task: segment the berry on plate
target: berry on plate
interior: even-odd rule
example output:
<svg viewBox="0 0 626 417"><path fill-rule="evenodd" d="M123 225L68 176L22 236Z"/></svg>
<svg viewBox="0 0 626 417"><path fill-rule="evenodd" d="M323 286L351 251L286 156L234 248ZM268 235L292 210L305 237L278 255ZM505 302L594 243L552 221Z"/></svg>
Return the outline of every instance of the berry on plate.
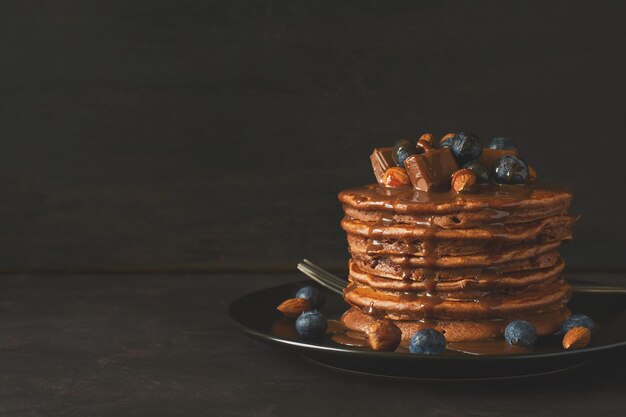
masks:
<svg viewBox="0 0 626 417"><path fill-rule="evenodd" d="M296 320L295 325L297 333L303 338L312 339L318 339L323 336L327 328L327 320L323 314L316 310L303 312Z"/></svg>
<svg viewBox="0 0 626 417"><path fill-rule="evenodd" d="M427 329L422 329L414 333L411 337L409 347L409 352L414 353L425 354L430 355L442 353L446 347L446 339L442 333L432 328L425 328Z"/></svg>

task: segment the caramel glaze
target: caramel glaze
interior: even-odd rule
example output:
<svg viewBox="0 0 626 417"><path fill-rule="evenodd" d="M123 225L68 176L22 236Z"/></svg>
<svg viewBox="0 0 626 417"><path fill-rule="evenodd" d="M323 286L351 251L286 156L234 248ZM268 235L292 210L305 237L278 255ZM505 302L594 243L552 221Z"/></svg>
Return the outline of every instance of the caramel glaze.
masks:
<svg viewBox="0 0 626 417"><path fill-rule="evenodd" d="M460 342L447 343L446 350L459 352L471 355L506 355L530 353L535 348L518 345L512 345L503 340L487 340L483 341ZM361 348L369 348L369 344L365 334L353 331L345 331L334 334L331 338L334 342L342 345ZM403 353L407 353L408 349L403 346L398 346L395 352Z"/></svg>
<svg viewBox="0 0 626 417"><path fill-rule="evenodd" d="M426 192L417 190L410 186L400 187L383 187L376 184L341 191L338 196L342 203L357 206L362 209L375 210L384 210L400 213L413 213L438 214L462 211L474 211L484 209L492 209L492 220L508 216L509 211L539 203L548 199L560 198L571 199L571 193L563 188L545 184L508 185L488 184L480 184L470 193L459 194L452 191L442 192Z"/></svg>
<svg viewBox="0 0 626 417"><path fill-rule="evenodd" d="M447 349L464 353L476 355L490 355L513 354L526 353L532 349L519 346L512 346L502 340L490 340L492 341L470 342L456 342L447 344ZM347 330L338 320L328 320L328 324L326 333L330 335L332 341L342 345L360 348L365 348L369 349L369 344L365 334L357 331ZM272 333L277 336L289 339L298 339L299 337L295 329L294 320L287 318L281 318L275 322L272 328ZM408 351L405 347L399 346L395 352L407 353ZM368 312L374 316L382 313L372 310Z"/></svg>
<svg viewBox="0 0 626 417"><path fill-rule="evenodd" d="M433 242L435 235L436 226L429 224L425 229L422 238L422 249L426 255L424 258L426 261L425 270L432 270L436 263L436 258L428 254L434 253L433 246ZM373 225L368 231L368 235L375 243L377 239L381 239L384 233L384 229L377 225ZM410 280L413 274L413 268L402 268L401 277L406 280ZM390 225L394 222L388 221L382 224ZM368 248L368 252L373 249ZM426 279L424 283L428 283Z"/></svg>
<svg viewBox="0 0 626 417"><path fill-rule="evenodd" d="M335 320L328 320L327 323L327 328L326 333L333 334L341 333L341 332L345 331L345 329L341 323L339 321Z"/></svg>
<svg viewBox="0 0 626 417"><path fill-rule="evenodd" d="M369 347L369 344L367 340L364 335L360 335L354 332L346 332L344 333L340 333L334 334L331 338L333 341L339 344L355 347Z"/></svg>

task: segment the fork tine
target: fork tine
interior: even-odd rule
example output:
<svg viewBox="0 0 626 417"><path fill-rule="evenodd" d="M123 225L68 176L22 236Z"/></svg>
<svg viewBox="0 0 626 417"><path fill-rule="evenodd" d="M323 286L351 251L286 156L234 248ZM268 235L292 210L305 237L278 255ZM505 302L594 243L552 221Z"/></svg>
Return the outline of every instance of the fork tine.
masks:
<svg viewBox="0 0 626 417"><path fill-rule="evenodd" d="M605 286L599 285L600 286L586 285L572 285L573 292L586 293L605 293L622 294L626 294L626 288L622 287L609 286Z"/></svg>
<svg viewBox="0 0 626 417"><path fill-rule="evenodd" d="M304 264L299 264L299 270L308 273L310 276L314 276L318 281L322 281L326 284L338 290L343 290L344 286L336 283L331 280L327 279L323 274L320 274L315 270Z"/></svg>
<svg viewBox="0 0 626 417"><path fill-rule="evenodd" d="M342 294L342 290L338 287L322 278L314 272L309 269L304 265L299 265L298 268L299 270L311 279L315 281L326 288L338 294Z"/></svg>
<svg viewBox="0 0 626 417"><path fill-rule="evenodd" d="M328 289L338 294L343 294L342 288L335 284L326 280L327 279L323 278L314 271L310 269L307 265L301 263L297 265L297 269L299 270L311 279L317 282Z"/></svg>

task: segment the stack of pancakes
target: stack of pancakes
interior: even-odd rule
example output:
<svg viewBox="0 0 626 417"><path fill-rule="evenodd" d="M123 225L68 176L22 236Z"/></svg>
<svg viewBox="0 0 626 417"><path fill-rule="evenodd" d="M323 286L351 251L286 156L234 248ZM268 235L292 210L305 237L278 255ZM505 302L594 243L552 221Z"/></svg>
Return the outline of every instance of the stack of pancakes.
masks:
<svg viewBox="0 0 626 417"><path fill-rule="evenodd" d="M519 319L528 320L536 326L539 336L554 333L569 314L566 304L570 296L570 287L560 276L564 264L557 251L561 241L570 239L575 218L567 214L573 196L567 191L534 185L506 185L484 184L471 193L438 192L430 193L416 190L409 186L393 188L373 185L343 191L338 195L346 214L341 224L346 233L352 259L349 263L349 284L344 293L344 298L352 307L343 315L342 322L351 331L364 333L371 322L382 318L392 320L403 332L403 345L414 332L425 327L435 328L444 334L448 342L487 340L501 337L508 322Z"/></svg>

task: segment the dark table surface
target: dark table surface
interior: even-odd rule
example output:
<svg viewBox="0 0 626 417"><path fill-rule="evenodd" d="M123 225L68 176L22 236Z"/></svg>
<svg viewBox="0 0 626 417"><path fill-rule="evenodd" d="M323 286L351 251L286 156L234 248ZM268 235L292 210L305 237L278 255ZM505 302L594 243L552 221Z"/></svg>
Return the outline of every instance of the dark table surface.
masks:
<svg viewBox="0 0 626 417"><path fill-rule="evenodd" d="M13 416L59 415L78 416L94 415L129 416L139 415L294 416L351 415L357 416L406 415L445 416L553 416L624 415L626 408L626 364L620 358L609 358L563 374L539 378L500 382L428 382L361 376L322 367L297 356L252 340L237 331L228 320L226 310L230 301L253 290L301 279L301 274L176 274L46 275L3 275L0 279L0 353L0 415ZM582 275L586 278L620 281L622 276Z"/></svg>

